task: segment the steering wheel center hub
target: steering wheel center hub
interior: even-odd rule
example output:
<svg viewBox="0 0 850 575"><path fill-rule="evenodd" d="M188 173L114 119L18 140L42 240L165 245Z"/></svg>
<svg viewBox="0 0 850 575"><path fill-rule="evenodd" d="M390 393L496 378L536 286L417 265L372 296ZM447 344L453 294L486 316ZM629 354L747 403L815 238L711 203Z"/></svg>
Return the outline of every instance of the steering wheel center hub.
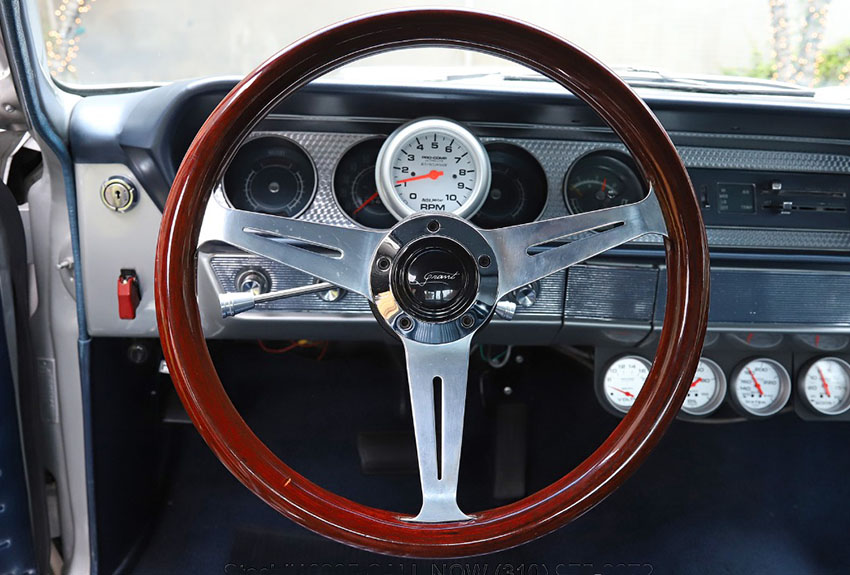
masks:
<svg viewBox="0 0 850 575"><path fill-rule="evenodd" d="M442 237L425 237L413 243L400 253L391 275L391 287L403 309L417 319L428 321L445 321L459 317L475 300L478 288L478 273L476 263L468 251L455 241Z"/></svg>
<svg viewBox="0 0 850 575"><path fill-rule="evenodd" d="M424 343L445 343L458 340L477 330L489 320L496 302L498 277L495 253L483 236L468 222L455 216L428 214L421 214L404 220L391 230L379 246L372 262L370 284L375 314L399 336Z"/></svg>

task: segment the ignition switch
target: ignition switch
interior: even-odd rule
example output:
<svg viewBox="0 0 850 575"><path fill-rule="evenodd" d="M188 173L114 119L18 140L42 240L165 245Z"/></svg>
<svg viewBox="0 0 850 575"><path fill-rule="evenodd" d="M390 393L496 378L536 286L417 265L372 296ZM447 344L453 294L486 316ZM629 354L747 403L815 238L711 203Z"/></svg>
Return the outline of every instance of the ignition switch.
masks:
<svg viewBox="0 0 850 575"><path fill-rule="evenodd" d="M137 196L135 186L126 178L119 176L113 176L103 183L101 190L101 198L105 206L113 211L121 213L128 211L134 207L137 201Z"/></svg>

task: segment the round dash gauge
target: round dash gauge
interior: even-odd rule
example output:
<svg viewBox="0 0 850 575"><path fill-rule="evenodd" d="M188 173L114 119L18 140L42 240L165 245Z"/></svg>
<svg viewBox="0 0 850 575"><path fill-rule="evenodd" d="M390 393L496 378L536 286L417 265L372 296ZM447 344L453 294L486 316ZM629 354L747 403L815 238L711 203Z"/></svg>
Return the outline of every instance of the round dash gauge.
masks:
<svg viewBox="0 0 850 575"><path fill-rule="evenodd" d="M634 355L625 355L616 359L609 364L603 376L601 394L608 406L621 413L626 413L631 408L638 396L649 373L651 366L650 361L640 356Z"/></svg>
<svg viewBox="0 0 850 575"><path fill-rule="evenodd" d="M798 381L799 394L804 403L813 410L823 415L838 415L847 411L850 406L850 364L838 357L823 357L814 360L805 365L801 371Z"/></svg>
<svg viewBox="0 0 850 575"><path fill-rule="evenodd" d="M711 414L721 405L726 395L727 383L725 374L718 364L711 360L703 357L699 361L693 380L690 385L682 406L682 411L688 415L703 417Z"/></svg>
<svg viewBox="0 0 850 575"><path fill-rule="evenodd" d="M286 138L275 136L264 136L247 141L238 151L226 172L223 181L225 195L234 208L288 217L296 217L307 209L315 196L317 179L315 167L309 155L296 143Z"/></svg>
<svg viewBox="0 0 850 575"><path fill-rule="evenodd" d="M791 380L787 370L777 361L767 358L757 358L746 361L734 371L730 382L731 392L730 396L734 405L748 414L757 417L765 417L778 413L788 402L791 392Z"/></svg>
<svg viewBox="0 0 850 575"><path fill-rule="evenodd" d="M365 227L376 229L388 229L398 221L387 209L379 195L375 174L377 159L384 141L380 138L371 138L354 145L345 153L338 163L334 174L333 187L336 200L340 207L350 219Z"/></svg>
<svg viewBox="0 0 850 575"><path fill-rule="evenodd" d="M448 120L430 118L415 121L401 127L388 137L379 154L376 171L379 195L387 209L399 220L418 212L435 212L452 213L461 217L469 217L475 214L485 201L491 178L490 165L486 150L479 140L463 126Z"/></svg>

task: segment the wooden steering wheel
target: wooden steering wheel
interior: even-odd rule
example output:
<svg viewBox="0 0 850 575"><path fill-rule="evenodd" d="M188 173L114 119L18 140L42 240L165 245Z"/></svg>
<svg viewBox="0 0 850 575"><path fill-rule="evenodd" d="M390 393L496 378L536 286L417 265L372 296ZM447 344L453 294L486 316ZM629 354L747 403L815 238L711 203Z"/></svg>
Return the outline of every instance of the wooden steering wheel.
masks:
<svg viewBox="0 0 850 575"><path fill-rule="evenodd" d="M704 226L689 177L667 133L641 99L610 70L571 43L534 27L509 19L467 11L434 9L391 12L351 20L318 32L277 53L239 83L216 108L196 136L179 169L166 204L158 240L155 285L159 333L174 384L196 428L226 467L246 486L274 509L313 531L346 544L376 552L409 557L458 557L499 551L535 539L577 518L609 495L642 463L679 411L699 359L706 328L708 305L708 257ZM481 51L525 65L554 80L590 105L623 140L651 188L647 198L634 204L494 230L483 230L458 217L428 213L409 216L388 232L343 228L227 208L215 224L220 238L236 247L277 261L368 298L378 321L397 334L405 350L423 498L422 510L415 518L365 506L322 489L283 463L252 432L227 397L205 344L196 293L196 248L207 201L242 140L273 107L308 82L353 60L394 49L427 46L453 47ZM467 366L472 338L491 318L497 301L515 289L648 233L665 236L668 285L665 316L657 356L637 401L604 443L578 467L548 487L513 504L468 515L458 508L456 496L462 437ZM430 270L456 279L441 306L422 306ZM442 385L441 450L437 445L434 409L434 385ZM530 248L566 238L570 240L554 248L535 250Z"/></svg>

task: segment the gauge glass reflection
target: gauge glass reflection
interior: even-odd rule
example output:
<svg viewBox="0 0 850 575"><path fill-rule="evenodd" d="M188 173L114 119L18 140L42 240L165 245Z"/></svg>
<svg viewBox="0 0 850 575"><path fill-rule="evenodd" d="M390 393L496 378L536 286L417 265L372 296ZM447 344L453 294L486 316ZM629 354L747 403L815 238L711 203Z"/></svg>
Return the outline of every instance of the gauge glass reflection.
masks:
<svg viewBox="0 0 850 575"><path fill-rule="evenodd" d="M779 333L759 332L742 332L740 333L732 333L731 338L746 347L754 349L770 349L778 346L784 339L783 334Z"/></svg>
<svg viewBox="0 0 850 575"><path fill-rule="evenodd" d="M813 349L828 352L832 352L841 350L847 347L850 337L842 334L798 334L794 338Z"/></svg>

